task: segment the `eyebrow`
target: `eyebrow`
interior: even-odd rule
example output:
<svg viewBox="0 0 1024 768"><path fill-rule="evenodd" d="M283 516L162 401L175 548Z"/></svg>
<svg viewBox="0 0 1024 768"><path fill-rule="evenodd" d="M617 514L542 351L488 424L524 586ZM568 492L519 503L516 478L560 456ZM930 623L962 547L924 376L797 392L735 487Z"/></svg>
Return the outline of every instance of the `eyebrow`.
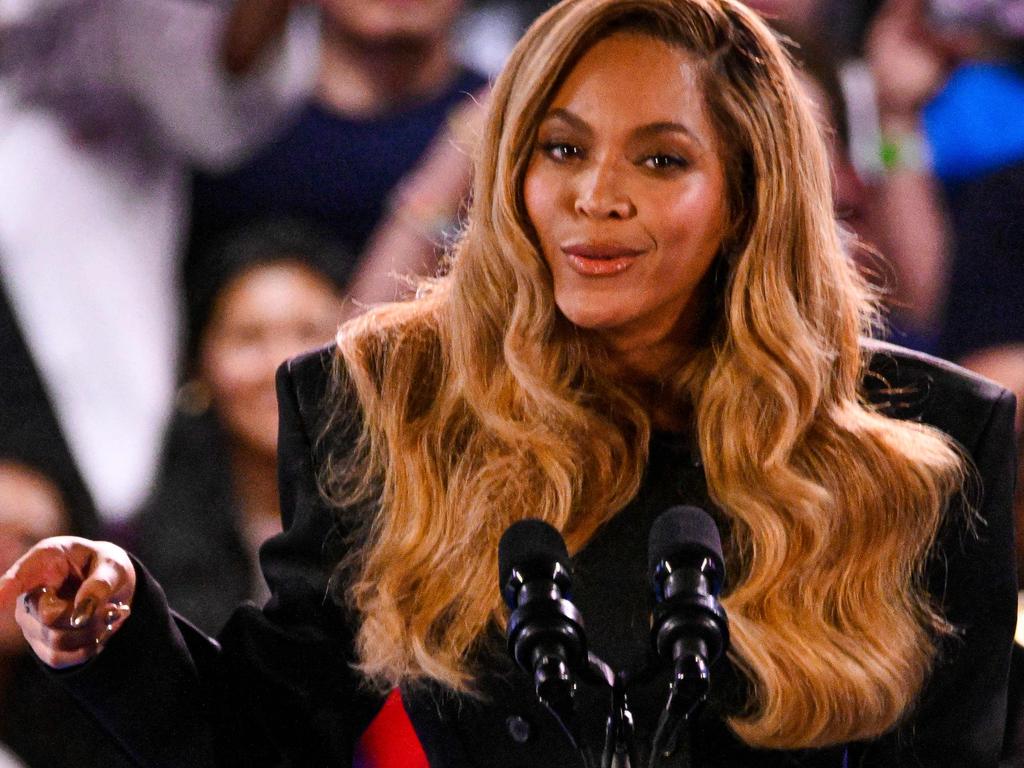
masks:
<svg viewBox="0 0 1024 768"><path fill-rule="evenodd" d="M674 133L683 135L696 143L699 147L704 148L704 144L698 136L684 124L671 121L659 121L639 127L635 132L639 138L646 138L666 133ZM587 122L567 109L561 108L554 108L543 118L542 123L552 119L560 119L575 129L588 135L592 134L592 129Z"/></svg>
<svg viewBox="0 0 1024 768"><path fill-rule="evenodd" d="M561 120L580 132L590 135L592 131L588 123L573 113L563 108L555 108L546 115L541 122L542 123L552 119L557 119Z"/></svg>
<svg viewBox="0 0 1024 768"><path fill-rule="evenodd" d="M698 136L684 124L670 121L662 121L643 126L636 131L638 135L644 137L654 136L665 133L676 133L681 134L693 141L700 147L703 148L704 144Z"/></svg>

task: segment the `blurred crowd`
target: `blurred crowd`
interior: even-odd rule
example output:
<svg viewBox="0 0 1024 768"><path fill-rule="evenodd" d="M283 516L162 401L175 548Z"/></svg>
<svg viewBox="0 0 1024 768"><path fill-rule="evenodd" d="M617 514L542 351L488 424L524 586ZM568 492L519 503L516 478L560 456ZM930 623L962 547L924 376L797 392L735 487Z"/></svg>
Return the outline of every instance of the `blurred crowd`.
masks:
<svg viewBox="0 0 1024 768"><path fill-rule="evenodd" d="M287 358L330 341L339 323L370 304L403 296L413 276L434 274L458 225L472 170L469 158L492 77L522 30L550 4L541 0L0 0L0 571L38 539L58 532L112 538L137 553L165 587L174 608L208 632L216 632L238 601L266 599L256 560L259 544L278 529L275 369ZM848 230L849 251L885 298L882 332L895 342L953 360L1024 393L1024 0L749 0L788 39L833 150L835 211ZM91 725L35 668L5 605L0 607L0 739L15 766L130 764ZM45 725L67 721L82 738L54 739Z"/></svg>

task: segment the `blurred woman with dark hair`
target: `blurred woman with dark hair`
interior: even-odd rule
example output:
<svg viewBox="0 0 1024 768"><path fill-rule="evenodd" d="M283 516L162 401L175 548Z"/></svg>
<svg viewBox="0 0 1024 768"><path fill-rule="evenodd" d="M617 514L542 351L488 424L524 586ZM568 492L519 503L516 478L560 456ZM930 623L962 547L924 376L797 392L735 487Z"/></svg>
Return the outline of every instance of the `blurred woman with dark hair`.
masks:
<svg viewBox="0 0 1024 768"><path fill-rule="evenodd" d="M284 360L331 339L340 320L347 254L326 235L298 222L277 221L242 229L224 239L192 277L189 306L188 381L180 391L177 410L169 431L155 491L138 520L136 550L161 583L172 606L207 632L216 633L239 602L249 599L262 603L270 596L257 567L257 547L280 530L277 479L277 406L273 374Z"/></svg>

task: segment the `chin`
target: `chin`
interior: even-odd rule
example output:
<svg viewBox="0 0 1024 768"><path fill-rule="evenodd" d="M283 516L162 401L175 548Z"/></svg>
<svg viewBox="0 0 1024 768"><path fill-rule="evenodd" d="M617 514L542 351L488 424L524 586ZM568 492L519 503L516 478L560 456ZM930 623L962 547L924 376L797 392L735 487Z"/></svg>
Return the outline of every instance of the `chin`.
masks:
<svg viewBox="0 0 1024 768"><path fill-rule="evenodd" d="M630 318L607 307L579 306L574 305L569 307L559 305L559 309L564 317L572 324L577 327L585 330L598 331L610 330L623 325L628 322Z"/></svg>

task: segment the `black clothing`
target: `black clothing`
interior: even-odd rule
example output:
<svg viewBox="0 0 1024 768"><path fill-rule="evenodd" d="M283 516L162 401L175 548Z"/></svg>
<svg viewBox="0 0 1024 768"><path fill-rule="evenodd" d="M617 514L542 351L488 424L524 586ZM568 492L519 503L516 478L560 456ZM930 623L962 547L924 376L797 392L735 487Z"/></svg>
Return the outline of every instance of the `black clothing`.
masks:
<svg viewBox="0 0 1024 768"><path fill-rule="evenodd" d="M59 532L91 537L98 536L100 527L93 502L76 465L53 407L4 287L0 279L0 461L16 462L38 471L58 487L68 514L66 529ZM45 674L26 646L23 657L0 660L11 667L0 696L0 741L30 768L72 765L101 765L105 768L119 768L131 765L116 743L82 712L70 695ZM53 737L58 723L67 729L67 735L59 740Z"/></svg>
<svg viewBox="0 0 1024 768"><path fill-rule="evenodd" d="M974 178L945 187L952 226L953 242L948 291L937 347L939 353L951 359L960 359L973 352L1000 345L1024 343L1024 160Z"/></svg>
<svg viewBox="0 0 1024 768"><path fill-rule="evenodd" d="M143 766L348 766L355 742L379 709L383 699L364 688L352 667L354 618L328 597L328 577L343 548L343 535L318 494L314 479L322 454L313 439L321 433L331 350L293 360L279 371L280 433L280 484L285 532L266 543L260 558L274 597L262 612L251 606L238 609L215 644L168 613L160 588L141 570L132 616L96 660L61 675L73 692L115 733ZM754 750L740 744L720 719L741 681L725 661L715 668L716 689L693 734L694 764L708 767L827 766L946 766L995 768L1004 733L1007 676L1015 617L1016 587L1010 502L1014 472L1012 441L1014 397L1000 387L944 362L873 342L876 355L866 389L896 417L925 420L956 437L977 466L984 489L975 536L966 531L960 510L953 510L928 572L937 601L963 634L947 644L915 713L902 728L876 742L802 752ZM576 593L595 650L620 664L642 652L647 614L644 543L652 518L679 500L708 505L702 475L680 440L659 434L651 443L651 460L639 495L575 557ZM432 766L574 766L582 764L557 726L535 700L530 681L494 646L484 652L483 702L426 687L402 692L406 707ZM640 727L649 729L651 703L641 694L633 697ZM581 708L585 714L600 706L583 690ZM665 689L655 686L658 707Z"/></svg>
<svg viewBox="0 0 1024 768"><path fill-rule="evenodd" d="M211 636L219 632L236 607L259 592L258 574L254 556L241 528L241 517L228 460L228 442L213 413L208 411L196 416L178 412L171 421L154 491L135 522L136 543L134 551L162 586L172 608Z"/></svg>
<svg viewBox="0 0 1024 768"><path fill-rule="evenodd" d="M291 218L327 229L349 253L351 267L363 251L372 232L386 212L387 198L403 176L415 167L454 109L487 84L486 78L473 71L461 68L441 92L421 103L406 104L387 114L370 118L351 118L317 101L307 101L290 126L240 167L222 175L195 173L192 186L191 228L186 274L203 258L204 252L226 233L266 219Z"/></svg>
<svg viewBox="0 0 1024 768"><path fill-rule="evenodd" d="M110 735L103 731L62 686L44 671L40 663L26 647L23 657L3 661L12 665L8 687L0 697L0 743L11 750L27 768L63 768L67 766L114 768L132 768L134 764ZM6 764L0 756L0 763Z"/></svg>

